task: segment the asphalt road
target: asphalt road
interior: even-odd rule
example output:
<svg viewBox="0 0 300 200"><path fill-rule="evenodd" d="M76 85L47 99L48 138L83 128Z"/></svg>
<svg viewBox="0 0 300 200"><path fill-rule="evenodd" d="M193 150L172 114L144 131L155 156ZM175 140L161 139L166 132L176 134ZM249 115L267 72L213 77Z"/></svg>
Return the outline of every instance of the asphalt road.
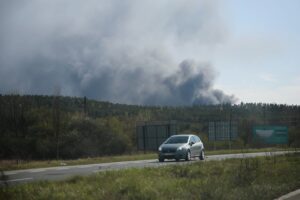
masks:
<svg viewBox="0 0 300 200"><path fill-rule="evenodd" d="M68 166L45 168L30 169L22 170L6 171L0 174L0 185L10 185L26 183L34 181L43 180L54 181L61 180L75 176L80 175L80 176L93 174L94 173L109 170L119 170L129 168L154 167L164 166L169 165L174 165L187 164L197 162L204 162L197 159L187 162L183 161L179 162L176 162L172 160L161 163L156 159L154 160L125 161L121 162L95 164ZM215 160L220 160L232 158L244 158L262 156L280 155L285 154L291 152L283 151L278 152L270 152L254 153L234 154L214 155L210 156L206 156L205 161Z"/></svg>

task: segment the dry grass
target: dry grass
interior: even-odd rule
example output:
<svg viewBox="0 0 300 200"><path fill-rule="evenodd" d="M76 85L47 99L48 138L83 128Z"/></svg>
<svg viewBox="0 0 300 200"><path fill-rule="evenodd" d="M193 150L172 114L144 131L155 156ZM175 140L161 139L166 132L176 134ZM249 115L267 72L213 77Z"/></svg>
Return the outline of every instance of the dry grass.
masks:
<svg viewBox="0 0 300 200"><path fill-rule="evenodd" d="M4 187L0 188L0 199L88 199L176 199L216 199L221 200L250 199L273 199L300 187L300 154L289 154L282 156L264 157L240 159L230 159L222 161L217 161L199 162L188 165L184 165L168 166L157 168L129 169L125 170L101 172L88 177L74 177L66 181L56 182L39 182L9 187Z"/></svg>

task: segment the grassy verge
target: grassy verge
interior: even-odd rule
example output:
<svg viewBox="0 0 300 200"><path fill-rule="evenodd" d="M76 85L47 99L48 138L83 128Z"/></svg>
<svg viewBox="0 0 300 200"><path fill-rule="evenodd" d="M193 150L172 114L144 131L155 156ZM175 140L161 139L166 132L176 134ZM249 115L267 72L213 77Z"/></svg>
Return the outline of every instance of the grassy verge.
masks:
<svg viewBox="0 0 300 200"><path fill-rule="evenodd" d="M141 160L148 159L152 159L156 158L156 154L154 153L149 153L145 154L139 154L127 155L113 156L109 156L90 158L85 158L73 160L58 160L36 161L23 161L17 165L16 161L12 160L6 161L0 161L0 171L11 170L26 169L37 168L52 167L64 165L80 165L87 164L104 163L113 162L126 161Z"/></svg>
<svg viewBox="0 0 300 200"><path fill-rule="evenodd" d="M6 160L0 161L0 171L13 170L25 169L38 168L52 167L64 165L81 165L85 164L106 163L110 162L129 161L137 160L154 159L158 158L156 153L148 153L146 154L134 154L130 155L110 156L90 158L85 158L73 160L62 160L32 161L22 161L18 163L14 160ZM294 151L296 149L278 148L263 148L261 149L242 149L226 150L206 151L206 155L230 154L237 153L242 153L263 152L286 150L290 150Z"/></svg>
<svg viewBox="0 0 300 200"><path fill-rule="evenodd" d="M214 150L206 151L206 155L211 155L228 154L246 153L250 153L267 152L284 151L297 151L300 149L294 148L280 148L275 147L271 148L267 148L251 149L250 148L244 149L240 149L222 150Z"/></svg>
<svg viewBox="0 0 300 200"><path fill-rule="evenodd" d="M221 161L198 162L188 165L184 165L168 166L156 168L131 169L116 171L109 171L100 173L87 177L75 177L67 181L55 182L40 182L9 187L4 187L0 188L0 199L103 199L219 199L273 199L300 187L300 153L282 156L264 157L240 159L232 159Z"/></svg>

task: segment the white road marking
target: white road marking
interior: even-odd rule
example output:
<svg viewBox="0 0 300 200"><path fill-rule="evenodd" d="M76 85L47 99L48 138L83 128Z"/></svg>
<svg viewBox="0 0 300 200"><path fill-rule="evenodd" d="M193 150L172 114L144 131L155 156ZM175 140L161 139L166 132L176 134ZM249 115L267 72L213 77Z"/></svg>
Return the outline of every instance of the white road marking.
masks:
<svg viewBox="0 0 300 200"><path fill-rule="evenodd" d="M43 169L35 169L33 170L28 171L32 173L43 172L47 170Z"/></svg>
<svg viewBox="0 0 300 200"><path fill-rule="evenodd" d="M75 168L85 168L92 167L88 165L84 165L82 166L78 166Z"/></svg>
<svg viewBox="0 0 300 200"><path fill-rule="evenodd" d="M16 182L30 180L34 179L30 177L30 178L17 179L7 180L5 181L1 180L0 183L4 183L7 182L5 183L12 182Z"/></svg>
<svg viewBox="0 0 300 200"><path fill-rule="evenodd" d="M54 170L67 170L71 168L68 167L59 167L57 168L52 169Z"/></svg>
<svg viewBox="0 0 300 200"><path fill-rule="evenodd" d="M4 172L4 175L13 175L17 174L17 172Z"/></svg>

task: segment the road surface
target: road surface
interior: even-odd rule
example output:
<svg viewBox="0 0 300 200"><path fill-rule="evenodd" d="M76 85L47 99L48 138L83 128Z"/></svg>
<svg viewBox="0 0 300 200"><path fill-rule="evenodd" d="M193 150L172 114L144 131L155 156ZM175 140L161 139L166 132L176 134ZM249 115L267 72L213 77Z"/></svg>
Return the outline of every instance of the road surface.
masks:
<svg viewBox="0 0 300 200"><path fill-rule="evenodd" d="M95 164L68 166L45 168L30 169L22 170L6 171L0 174L0 186L18 184L41 180L46 180L51 181L62 180L73 176L80 175L80 176L93 174L94 173L109 170L119 170L129 168L154 167L164 166L168 165L172 165L187 164L197 162L204 162L197 159L187 162L182 161L180 162L176 162L171 160L161 163L156 159L154 160L125 161L121 162ZM255 153L233 154L228 154L218 155L206 156L205 161L215 160L220 160L232 158L245 158L261 156L281 155L292 152L280 151L278 152L267 152Z"/></svg>

